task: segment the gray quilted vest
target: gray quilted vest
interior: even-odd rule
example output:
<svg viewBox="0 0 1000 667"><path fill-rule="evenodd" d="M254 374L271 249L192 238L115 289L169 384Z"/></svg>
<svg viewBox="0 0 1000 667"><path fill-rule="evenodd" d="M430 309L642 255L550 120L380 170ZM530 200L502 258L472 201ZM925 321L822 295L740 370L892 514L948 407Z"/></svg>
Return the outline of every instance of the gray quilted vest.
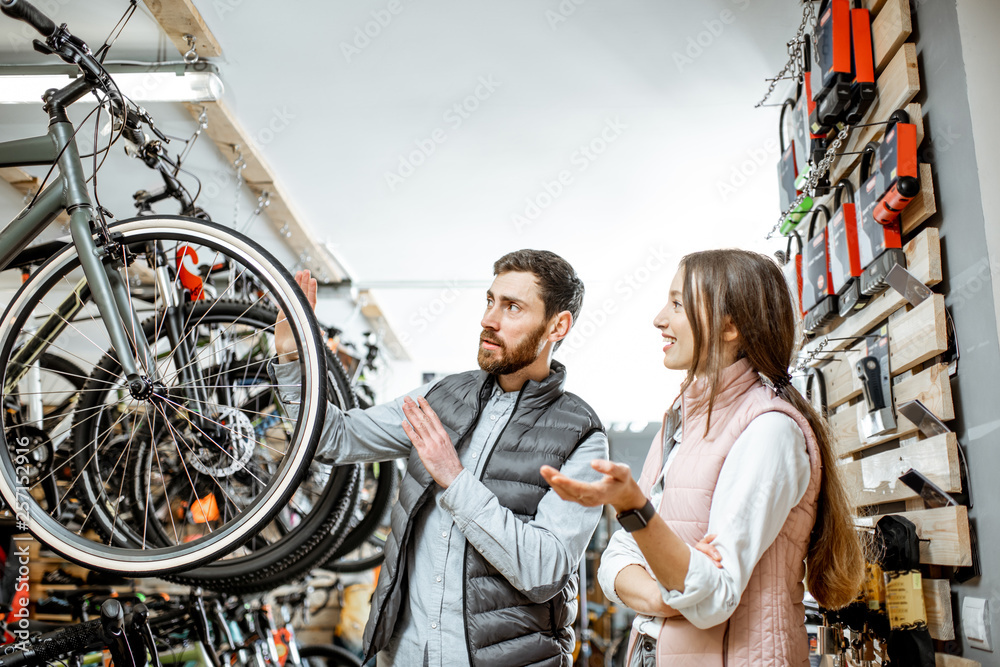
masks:
<svg viewBox="0 0 1000 667"><path fill-rule="evenodd" d="M465 555L464 609L466 638L470 664L477 667L530 665L569 667L575 640L572 626L577 614L578 575L567 576L553 597L543 604L534 603L509 583L477 550L467 543ZM551 374L541 382L528 381L520 391L510 418L488 455L480 481L520 520L527 522L535 516L538 504L549 488L538 470L544 463L559 469L582 441L603 427L593 410L577 396L563 391L565 367L553 361ZM399 498L391 513L391 532L385 546L385 556L364 637L366 661L389 644L401 606L406 603L407 587L416 583L403 581L414 547L412 529L417 512L424 508L437 487L413 449L400 487ZM460 453L467 444L495 385L495 377L479 370L448 376L433 386L426 396Z"/></svg>

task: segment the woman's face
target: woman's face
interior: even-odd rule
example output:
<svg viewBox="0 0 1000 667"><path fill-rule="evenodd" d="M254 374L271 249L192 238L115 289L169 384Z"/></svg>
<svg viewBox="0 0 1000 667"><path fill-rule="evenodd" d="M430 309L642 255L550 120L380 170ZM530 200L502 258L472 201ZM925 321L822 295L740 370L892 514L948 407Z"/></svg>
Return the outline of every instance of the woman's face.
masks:
<svg viewBox="0 0 1000 667"><path fill-rule="evenodd" d="M654 326L660 330L664 344L664 367L673 370L687 370L691 367L694 355L694 340L683 298L684 272L681 268L676 273L670 286L668 302L654 320Z"/></svg>

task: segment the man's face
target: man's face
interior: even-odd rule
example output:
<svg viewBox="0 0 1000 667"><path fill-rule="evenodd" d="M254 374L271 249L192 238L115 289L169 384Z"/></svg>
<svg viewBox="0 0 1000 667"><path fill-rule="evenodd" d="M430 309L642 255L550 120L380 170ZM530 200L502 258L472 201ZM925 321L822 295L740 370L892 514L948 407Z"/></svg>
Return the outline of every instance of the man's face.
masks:
<svg viewBox="0 0 1000 667"><path fill-rule="evenodd" d="M507 272L497 275L487 293L486 311L481 323L483 330L480 337L478 360L480 367L487 372L499 375L511 374L531 364L538 356L546 341L548 325L545 315L545 307L540 295L535 276L527 272Z"/></svg>

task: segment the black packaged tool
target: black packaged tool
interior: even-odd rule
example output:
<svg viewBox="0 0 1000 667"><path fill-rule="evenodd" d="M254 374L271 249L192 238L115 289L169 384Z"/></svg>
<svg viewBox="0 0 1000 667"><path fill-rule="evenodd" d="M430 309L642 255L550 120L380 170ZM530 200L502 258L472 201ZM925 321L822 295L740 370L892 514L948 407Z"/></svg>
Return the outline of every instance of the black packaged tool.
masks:
<svg viewBox="0 0 1000 667"><path fill-rule="evenodd" d="M817 43L819 59L819 77L811 83L816 90L815 97L816 106L810 118L812 132L819 134L826 134L843 119L843 115L851 101L853 80L850 0L825 0L820 4Z"/></svg>
<svg viewBox="0 0 1000 667"><path fill-rule="evenodd" d="M863 274L859 255L857 221L854 188L848 179L841 179L837 184L834 199L834 214L828 226L829 234L831 278L834 292L837 293L839 314L845 317L855 310L862 308L869 301L860 294L858 278Z"/></svg>
<svg viewBox="0 0 1000 667"><path fill-rule="evenodd" d="M862 294L870 297L879 293L888 287L886 277L895 265L906 266L905 254L902 248L902 238L899 220L895 220L883 225L875 219L874 214L882 196L885 192L885 183L881 168L872 169L880 146L875 142L868 142L863 151L860 168L860 186L857 193L858 235L858 248L862 271L860 282L860 290Z"/></svg>
<svg viewBox="0 0 1000 667"><path fill-rule="evenodd" d="M803 245L803 281L802 306L806 313L804 324L806 331L815 332L835 318L838 313L836 295L832 288L832 280L830 274L828 236L827 225L830 219L829 210L823 205L815 207L810 218L806 242ZM820 212L825 217L821 231L815 232L816 225Z"/></svg>

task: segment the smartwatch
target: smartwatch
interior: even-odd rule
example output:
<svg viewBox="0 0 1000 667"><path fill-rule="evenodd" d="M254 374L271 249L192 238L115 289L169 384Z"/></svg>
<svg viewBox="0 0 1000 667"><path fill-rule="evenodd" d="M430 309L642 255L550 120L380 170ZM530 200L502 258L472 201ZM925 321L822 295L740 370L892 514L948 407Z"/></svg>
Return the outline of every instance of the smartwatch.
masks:
<svg viewBox="0 0 1000 667"><path fill-rule="evenodd" d="M647 499L645 505L637 509L628 510L617 514L616 518L624 530L630 533L641 529L645 527L656 513L652 503Z"/></svg>

